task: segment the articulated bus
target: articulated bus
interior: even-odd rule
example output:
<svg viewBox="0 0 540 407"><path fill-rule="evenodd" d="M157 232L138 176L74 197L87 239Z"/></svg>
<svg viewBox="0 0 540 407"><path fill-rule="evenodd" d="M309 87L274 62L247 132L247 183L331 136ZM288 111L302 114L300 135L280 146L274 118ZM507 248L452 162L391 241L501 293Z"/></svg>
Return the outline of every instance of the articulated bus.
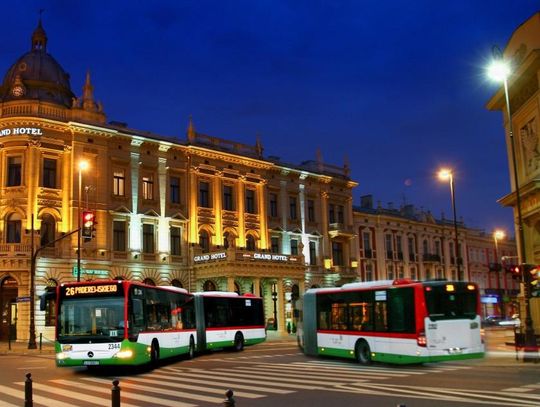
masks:
<svg viewBox="0 0 540 407"><path fill-rule="evenodd" d="M130 281L102 280L100 281L62 284L56 289L57 309L57 319L55 345L57 366L69 366L140 365L149 363L156 364L158 360L181 355L192 358L197 351L207 350L206 343L197 343L200 337L202 341L206 336L201 324L202 314L197 315L196 296L181 288L152 286ZM238 342L223 342L222 346L228 345L239 350L243 348L245 336L250 338L249 334L238 335L241 330L237 329ZM257 318L264 318L262 306L256 310L262 314ZM257 296L251 299L253 304L259 304ZM231 309L225 309L221 312L231 315ZM234 309L228 302L225 306ZM227 323L223 322L222 330Z"/></svg>
<svg viewBox="0 0 540 407"><path fill-rule="evenodd" d="M338 288L311 289L306 292L300 307L302 317L298 324L298 343L306 355L324 355L355 359L362 364L368 364L374 361L399 364L410 364L484 357L484 347L480 329L480 304L478 287L474 283L439 281L386 280L370 282L346 284Z"/></svg>
<svg viewBox="0 0 540 407"><path fill-rule="evenodd" d="M264 321L263 299L250 294L240 295L227 292L201 292L195 294L195 306L197 318L197 342L199 351L227 348L232 348L238 351L242 350L244 346L256 344L265 341L266 333Z"/></svg>

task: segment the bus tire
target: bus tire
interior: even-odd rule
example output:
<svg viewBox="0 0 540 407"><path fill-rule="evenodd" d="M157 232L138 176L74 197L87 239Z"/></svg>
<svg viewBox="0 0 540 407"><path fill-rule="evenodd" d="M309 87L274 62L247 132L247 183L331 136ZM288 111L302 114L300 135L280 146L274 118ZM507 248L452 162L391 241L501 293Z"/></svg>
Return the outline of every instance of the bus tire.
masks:
<svg viewBox="0 0 540 407"><path fill-rule="evenodd" d="M189 359L193 359L195 356L195 344L193 336L190 336L188 353L188 357Z"/></svg>
<svg viewBox="0 0 540 407"><path fill-rule="evenodd" d="M238 352L243 350L244 346L244 338L241 332L237 332L234 339L234 344L233 349Z"/></svg>
<svg viewBox="0 0 540 407"><path fill-rule="evenodd" d="M158 363L159 359L159 344L158 342L155 338L152 342L151 346L150 355L150 362L153 367L156 367Z"/></svg>
<svg viewBox="0 0 540 407"><path fill-rule="evenodd" d="M368 343L363 338L356 343L355 350L356 358L359 363L364 365L368 365L372 363L371 355L371 351Z"/></svg>

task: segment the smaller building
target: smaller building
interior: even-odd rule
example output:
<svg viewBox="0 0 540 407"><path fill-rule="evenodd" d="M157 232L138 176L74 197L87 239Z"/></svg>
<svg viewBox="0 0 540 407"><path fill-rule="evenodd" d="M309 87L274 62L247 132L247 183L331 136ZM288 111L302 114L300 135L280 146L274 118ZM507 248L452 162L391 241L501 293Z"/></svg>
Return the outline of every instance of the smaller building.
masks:
<svg viewBox="0 0 540 407"><path fill-rule="evenodd" d="M510 264L516 257L516 245L514 240L495 240L492 234L477 229L469 228L462 221L458 222L458 253L456 257L455 245L456 241L454 222L441 216L438 220L430 212L416 208L412 205L403 205L398 208L390 204L384 208L380 203L374 206L371 194L361 197L360 206L354 206L354 226L359 242L359 276L362 281L409 278L416 280L442 279L457 280L460 274L464 279L478 284L482 297L484 315L510 315L517 310L514 301L519 289L519 282L513 279L511 274L504 266ZM506 261L503 266L502 258Z"/></svg>

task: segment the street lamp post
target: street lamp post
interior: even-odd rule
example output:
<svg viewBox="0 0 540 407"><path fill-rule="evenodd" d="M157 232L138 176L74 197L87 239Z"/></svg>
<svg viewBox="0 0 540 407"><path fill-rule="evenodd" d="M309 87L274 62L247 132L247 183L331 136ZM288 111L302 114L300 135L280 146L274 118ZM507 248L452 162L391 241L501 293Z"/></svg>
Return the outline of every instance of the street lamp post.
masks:
<svg viewBox="0 0 540 407"><path fill-rule="evenodd" d="M495 230L493 234L495 249L494 255L495 259L495 264L497 283L497 291L499 296L500 306L500 311L502 316L505 317L505 311L504 302L501 290L500 279L500 275L503 271L501 263L499 262L498 249L498 240L504 239L505 235L504 231L500 230Z"/></svg>
<svg viewBox="0 0 540 407"><path fill-rule="evenodd" d="M88 162L83 160L79 162L78 167L78 209L77 213L78 221L77 246L77 282L80 282L81 268L81 204L82 176L82 172L88 168Z"/></svg>
<svg viewBox="0 0 540 407"><path fill-rule="evenodd" d="M525 274L526 255L522 213L520 187L518 175L513 127L508 85L508 79L511 73L511 68L509 63L505 62L501 50L495 45L492 50L493 52L493 61L488 69L488 73L489 77L497 82L503 83L507 115L511 152L514 187L516 199L516 206L518 218L518 257L521 268L521 278L523 286L528 283ZM524 290L525 314L525 336L524 340L525 350L525 354L524 361L536 359L538 349L531 315L530 302L530 293L526 294L528 290Z"/></svg>
<svg viewBox="0 0 540 407"><path fill-rule="evenodd" d="M457 221L456 211L455 196L455 192L453 172L449 169L443 168L438 172L439 179L444 180L449 180L450 189L451 195L451 199L453 214L453 221L455 237L455 251L456 263L457 275L459 281L464 280L461 272L459 250L459 239Z"/></svg>

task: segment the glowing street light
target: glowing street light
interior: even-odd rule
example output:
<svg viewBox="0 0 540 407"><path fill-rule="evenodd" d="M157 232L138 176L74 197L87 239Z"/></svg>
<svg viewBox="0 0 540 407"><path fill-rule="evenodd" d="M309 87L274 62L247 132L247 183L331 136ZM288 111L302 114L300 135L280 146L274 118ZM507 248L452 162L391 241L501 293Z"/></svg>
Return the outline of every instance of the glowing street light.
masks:
<svg viewBox="0 0 540 407"><path fill-rule="evenodd" d="M503 271L502 267L499 261L498 250L498 241L504 239L506 236L503 230L498 229L493 232L493 236L495 247L495 252L494 254L496 267L497 289L499 296L501 316L505 316L504 302L502 297L500 281L500 275Z"/></svg>
<svg viewBox="0 0 540 407"><path fill-rule="evenodd" d="M492 48L493 60L487 71L490 78L499 83L503 82L507 114L512 161L512 165L514 185L516 200L516 206L518 218L518 257L521 270L522 283L526 286L527 282L525 272L526 258L521 201L520 187L518 175L512 117L512 113L510 105L510 101L508 83L508 79L512 73L511 65L504 60L502 52L496 45ZM535 334L531 316L530 301L530 293L525 295L525 348L529 350L524 358L524 361L533 360L537 360L537 347Z"/></svg>
<svg viewBox="0 0 540 407"><path fill-rule="evenodd" d="M78 164L78 210L77 214L78 220L77 246L77 282L81 281L80 280L81 268L81 201L82 179L82 172L87 170L89 166L88 162L85 160L81 160Z"/></svg>
<svg viewBox="0 0 540 407"><path fill-rule="evenodd" d="M439 170L438 175L439 179L443 181L449 181L451 194L451 198L453 213L453 220L455 236L455 253L457 272L457 276L458 280L463 280L463 276L461 274L460 260L458 238L459 240L456 213L455 196L454 179L452 170L447 168L443 168Z"/></svg>

